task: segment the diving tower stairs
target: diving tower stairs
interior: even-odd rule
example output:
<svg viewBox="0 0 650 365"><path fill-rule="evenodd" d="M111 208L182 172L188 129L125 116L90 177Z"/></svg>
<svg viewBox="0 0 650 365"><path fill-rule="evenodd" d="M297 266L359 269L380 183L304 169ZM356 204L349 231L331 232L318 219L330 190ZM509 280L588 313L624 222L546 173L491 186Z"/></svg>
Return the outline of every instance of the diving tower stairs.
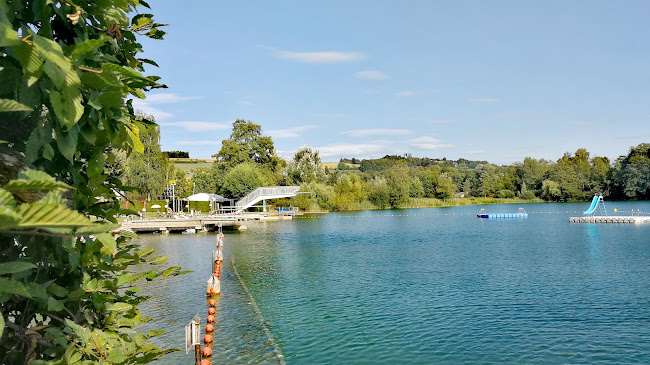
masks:
<svg viewBox="0 0 650 365"><path fill-rule="evenodd" d="M234 211L238 213L254 206L261 201L263 204L264 211L266 211L266 200L282 198L295 197L300 189L300 186L275 186L273 187L261 187L256 189L241 199L236 202Z"/></svg>

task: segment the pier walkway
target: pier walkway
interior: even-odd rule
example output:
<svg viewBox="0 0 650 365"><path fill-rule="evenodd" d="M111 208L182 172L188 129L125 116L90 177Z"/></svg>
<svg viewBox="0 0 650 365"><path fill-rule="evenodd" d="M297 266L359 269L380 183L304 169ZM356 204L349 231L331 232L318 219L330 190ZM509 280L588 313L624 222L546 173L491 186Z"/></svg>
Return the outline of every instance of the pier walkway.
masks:
<svg viewBox="0 0 650 365"><path fill-rule="evenodd" d="M582 217L573 217L569 218L569 222L574 223L630 223L635 224L650 223L650 217L646 216L586 216Z"/></svg>
<svg viewBox="0 0 650 365"><path fill-rule="evenodd" d="M159 232L164 234L172 232L180 232L188 230L204 231L217 231L220 224L224 229L241 230L245 230L244 219L240 218L220 217L218 218L206 218L184 219L169 219L137 220L122 222L121 227L128 230L138 233L142 232L147 233Z"/></svg>

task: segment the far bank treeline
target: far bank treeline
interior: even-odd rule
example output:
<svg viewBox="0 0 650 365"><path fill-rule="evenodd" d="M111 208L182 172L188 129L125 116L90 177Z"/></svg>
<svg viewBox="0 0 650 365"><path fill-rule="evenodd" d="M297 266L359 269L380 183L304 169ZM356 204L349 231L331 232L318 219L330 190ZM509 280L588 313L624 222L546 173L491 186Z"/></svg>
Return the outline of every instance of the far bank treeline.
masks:
<svg viewBox="0 0 650 365"><path fill-rule="evenodd" d="M229 198L241 198L259 186L300 185L301 191L310 192L280 203L308 210L348 210L514 201L548 201L559 202L588 200L596 193L602 193L606 199L635 200L650 200L650 144L644 143L630 149L628 154L611 161L606 157L591 156L587 149L579 149L573 153L566 153L555 161L526 157L524 161L505 166L500 166L483 161L435 159L406 156L388 156L378 159L342 159L337 166L324 166L317 150L307 146L298 150L289 162L278 158L271 138L263 135L262 127L250 121L238 120L233 123L231 137L222 142L221 150L213 156L217 160L209 167L197 167L189 174L170 163L160 148L157 126L141 134L145 149L144 153L120 159L109 168L113 174L121 175L129 184L140 189L131 193L133 198L159 198L169 180L176 180L176 195L183 197L191 195L193 191L216 193Z"/></svg>

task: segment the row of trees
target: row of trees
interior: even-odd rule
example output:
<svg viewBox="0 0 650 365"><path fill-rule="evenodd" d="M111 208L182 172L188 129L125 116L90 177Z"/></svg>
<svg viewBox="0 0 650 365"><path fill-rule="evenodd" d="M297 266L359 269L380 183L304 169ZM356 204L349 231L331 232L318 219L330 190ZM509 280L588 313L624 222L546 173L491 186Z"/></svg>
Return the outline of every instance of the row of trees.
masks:
<svg viewBox="0 0 650 365"><path fill-rule="evenodd" d="M143 137L153 145L147 148L153 156L148 158L135 156L126 161L125 180L151 195L155 191L149 186L157 184L156 192L160 192L164 186L164 178L150 178L155 175L175 178L182 194L190 195L192 185L199 191L217 193L227 197L240 198L259 186L284 185L301 185L304 192L311 192L284 203L293 204L305 209L349 210L363 207L394 208L407 205L414 198L445 200L458 195L469 197L539 199L546 201L582 201L590 199L596 193L603 194L609 199L650 199L650 144L644 144L631 148L628 156L622 156L613 163L606 157L593 157L584 149L579 149L574 153L566 153L556 161L526 157L524 161L505 166L500 166L482 161L417 158L410 155L385 157L378 159L342 159L336 169L324 168L317 150L307 146L299 149L288 163L277 157L272 139L264 135L260 126L250 121L236 120L230 138L223 141L221 150L213 156L217 160L210 168L197 168L190 179L183 179L184 173L165 161L156 140L160 137L155 130Z"/></svg>

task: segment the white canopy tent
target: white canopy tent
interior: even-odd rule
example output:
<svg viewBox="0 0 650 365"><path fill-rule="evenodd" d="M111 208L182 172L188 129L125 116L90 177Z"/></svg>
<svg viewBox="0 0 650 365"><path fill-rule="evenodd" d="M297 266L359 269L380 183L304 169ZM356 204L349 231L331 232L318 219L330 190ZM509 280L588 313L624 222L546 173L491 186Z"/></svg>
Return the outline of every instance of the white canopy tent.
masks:
<svg viewBox="0 0 650 365"><path fill-rule="evenodd" d="M203 193L199 193L190 196L185 199L187 202L193 201L210 202L210 211L214 211L219 209L219 203L229 200L221 196L216 194Z"/></svg>
<svg viewBox="0 0 650 365"><path fill-rule="evenodd" d="M190 196L185 199L188 201L194 201L215 202L223 202L228 200L221 196L216 194L203 193L199 193Z"/></svg>

